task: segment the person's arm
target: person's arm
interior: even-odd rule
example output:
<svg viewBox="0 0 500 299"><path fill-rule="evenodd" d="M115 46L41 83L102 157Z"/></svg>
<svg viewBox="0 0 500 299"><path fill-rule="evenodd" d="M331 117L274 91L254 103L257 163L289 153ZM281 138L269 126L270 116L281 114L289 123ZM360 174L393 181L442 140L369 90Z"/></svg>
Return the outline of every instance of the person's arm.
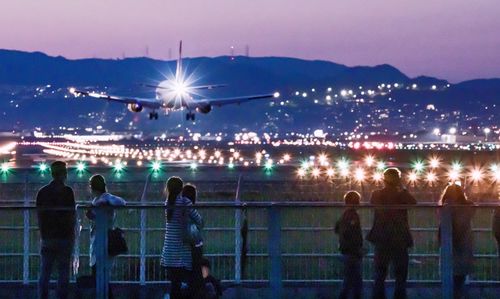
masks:
<svg viewBox="0 0 500 299"><path fill-rule="evenodd" d="M186 199L186 206L188 206L188 210L189 216L195 225L199 228L203 228L204 225L203 220L197 209L194 208L192 202L188 199Z"/></svg>

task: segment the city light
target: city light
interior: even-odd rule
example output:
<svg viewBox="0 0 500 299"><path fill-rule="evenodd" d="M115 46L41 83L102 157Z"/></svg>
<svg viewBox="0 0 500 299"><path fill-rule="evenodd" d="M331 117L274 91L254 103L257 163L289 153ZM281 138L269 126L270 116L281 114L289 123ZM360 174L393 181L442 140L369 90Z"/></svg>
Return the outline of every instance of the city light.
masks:
<svg viewBox="0 0 500 299"><path fill-rule="evenodd" d="M448 174L448 177L450 181L454 181L458 180L460 176L460 172L456 170L452 169Z"/></svg>
<svg viewBox="0 0 500 299"><path fill-rule="evenodd" d="M328 168L326 171L326 175L330 178L334 176L335 174L335 170L332 168Z"/></svg>
<svg viewBox="0 0 500 299"><path fill-rule="evenodd" d="M318 178L319 177L321 172L319 168L314 168L311 172L311 174L314 178Z"/></svg>

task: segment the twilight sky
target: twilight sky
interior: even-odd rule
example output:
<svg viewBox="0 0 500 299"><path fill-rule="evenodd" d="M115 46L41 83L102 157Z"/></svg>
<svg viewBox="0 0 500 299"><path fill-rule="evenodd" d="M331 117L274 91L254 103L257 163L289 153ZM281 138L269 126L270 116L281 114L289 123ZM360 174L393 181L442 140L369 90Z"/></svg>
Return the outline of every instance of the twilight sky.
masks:
<svg viewBox="0 0 500 299"><path fill-rule="evenodd" d="M235 46L235 54L244 54L245 45L250 45L250 56L284 56L328 60L349 65L373 65L387 63L394 65L410 76L425 74L442 77L454 82L473 78L500 77L500 0L492 0L140 0L0 0L2 11L0 19L0 48L45 52L51 55L61 55L71 58L96 57L144 56L148 45L150 57L165 59L169 58L169 48L174 54L179 39L184 39L186 56L216 56L229 54L231 45Z"/></svg>

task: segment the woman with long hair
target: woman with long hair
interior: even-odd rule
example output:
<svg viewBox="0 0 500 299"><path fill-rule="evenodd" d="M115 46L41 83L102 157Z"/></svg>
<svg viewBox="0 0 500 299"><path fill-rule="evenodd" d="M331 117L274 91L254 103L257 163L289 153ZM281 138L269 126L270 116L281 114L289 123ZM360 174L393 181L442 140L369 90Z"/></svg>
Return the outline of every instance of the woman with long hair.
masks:
<svg viewBox="0 0 500 299"><path fill-rule="evenodd" d="M451 205L452 231L453 263L454 289L454 298L462 298L464 294L464 286L467 275L471 273L473 269L473 244L472 219L474 215L475 209L471 208L474 204L472 201L468 200L462 187L456 183L452 183L445 188L440 201L440 205Z"/></svg>
<svg viewBox="0 0 500 299"><path fill-rule="evenodd" d="M192 273L192 266L191 245L185 241L186 225L186 218L189 218L191 222L202 227L202 219L197 210L192 207L192 203L189 199L182 196L183 182L179 177L170 177L167 182L166 190L167 194L166 207L166 230L162 255L161 260L161 265L167 269L167 277L171 284L170 298L174 299L181 298L188 298L189 296Z"/></svg>

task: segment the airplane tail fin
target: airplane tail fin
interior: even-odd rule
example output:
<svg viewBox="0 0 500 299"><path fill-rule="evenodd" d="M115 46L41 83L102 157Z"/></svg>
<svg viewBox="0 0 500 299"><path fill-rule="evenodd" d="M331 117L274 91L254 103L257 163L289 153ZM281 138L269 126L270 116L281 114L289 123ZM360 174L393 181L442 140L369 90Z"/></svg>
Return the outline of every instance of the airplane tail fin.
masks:
<svg viewBox="0 0 500 299"><path fill-rule="evenodd" d="M179 54L177 62L176 72L175 76L177 80L181 80L182 78L182 39L179 44Z"/></svg>

